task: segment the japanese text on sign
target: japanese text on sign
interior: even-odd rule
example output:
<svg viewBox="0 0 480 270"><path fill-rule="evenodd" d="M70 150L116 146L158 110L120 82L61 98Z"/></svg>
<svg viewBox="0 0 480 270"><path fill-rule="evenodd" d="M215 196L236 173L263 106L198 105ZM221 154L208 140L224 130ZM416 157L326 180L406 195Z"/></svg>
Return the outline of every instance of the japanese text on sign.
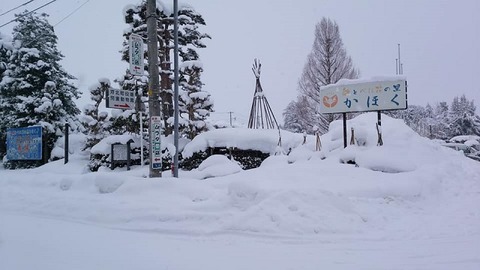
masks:
<svg viewBox="0 0 480 270"><path fill-rule="evenodd" d="M122 109L126 110L129 109L134 109L135 107L135 101L136 97L134 91L123 90L117 89L109 89L107 103L107 107L110 108Z"/></svg>
<svg viewBox="0 0 480 270"><path fill-rule="evenodd" d="M129 40L129 49L130 69L130 73L133 75L143 75L144 71L144 57L143 40L141 36L135 34L131 34Z"/></svg>
<svg viewBox="0 0 480 270"><path fill-rule="evenodd" d="M7 129L7 159L12 160L42 160L42 126L32 126L34 127L18 128L13 128Z"/></svg>
<svg viewBox="0 0 480 270"><path fill-rule="evenodd" d="M150 133L151 139L151 148L152 154L152 158L151 165L153 169L161 169L162 163L161 139L161 117L159 116L151 116L151 135Z"/></svg>
<svg viewBox="0 0 480 270"><path fill-rule="evenodd" d="M370 111L393 110L407 109L407 84L405 80L392 80L368 82L356 83L353 79L351 83L344 83L337 85L328 85L321 88L320 95L321 99L320 106L320 113L333 113L356 112Z"/></svg>

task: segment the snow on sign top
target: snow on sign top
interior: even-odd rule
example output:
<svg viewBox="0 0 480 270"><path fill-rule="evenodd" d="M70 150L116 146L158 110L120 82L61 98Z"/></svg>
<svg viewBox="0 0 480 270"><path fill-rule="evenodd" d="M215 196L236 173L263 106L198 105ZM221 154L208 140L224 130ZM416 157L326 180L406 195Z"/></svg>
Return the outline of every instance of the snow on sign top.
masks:
<svg viewBox="0 0 480 270"><path fill-rule="evenodd" d="M320 113L338 113L355 112L374 111L407 109L407 84L405 76L394 76L392 77L377 77L370 79L365 79L351 80L341 79L338 83L325 86L320 88Z"/></svg>

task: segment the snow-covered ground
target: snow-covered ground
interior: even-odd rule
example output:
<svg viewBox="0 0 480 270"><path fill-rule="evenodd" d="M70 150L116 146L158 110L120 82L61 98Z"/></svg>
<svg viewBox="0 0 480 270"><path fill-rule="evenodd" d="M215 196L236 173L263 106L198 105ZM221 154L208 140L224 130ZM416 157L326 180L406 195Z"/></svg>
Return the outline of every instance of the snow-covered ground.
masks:
<svg viewBox="0 0 480 270"><path fill-rule="evenodd" d="M480 163L467 158L461 153L420 137L400 121L382 116L384 146L376 147L376 114L364 114L348 122L349 128L353 126L359 142L365 142L364 146L353 145L343 149L341 122L332 123L330 132L321 137L322 152L314 152L314 137L309 137L306 144L293 149L289 156L270 156L260 168L242 171L236 163L225 158L213 156L194 171L181 171L178 179L170 177L170 172L165 172L162 179L147 179L148 167L135 167L131 170L117 169L90 173L85 168L87 161L84 155L74 155L66 165L60 160L35 169L14 171L0 170L0 269L319 269L480 269ZM345 164L354 159L357 165Z"/></svg>

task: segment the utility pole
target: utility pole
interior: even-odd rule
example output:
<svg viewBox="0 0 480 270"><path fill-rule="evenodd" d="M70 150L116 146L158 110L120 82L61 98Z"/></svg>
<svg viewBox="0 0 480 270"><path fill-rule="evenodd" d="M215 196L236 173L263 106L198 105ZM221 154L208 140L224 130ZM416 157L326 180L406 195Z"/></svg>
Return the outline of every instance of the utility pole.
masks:
<svg viewBox="0 0 480 270"><path fill-rule="evenodd" d="M230 127L233 127L232 119L232 115L233 113L231 110L229 113L228 111L230 118L229 116L230 120Z"/></svg>
<svg viewBox="0 0 480 270"><path fill-rule="evenodd" d="M400 44L398 44L398 68L397 66L398 73L396 74L401 75L403 74L403 63L401 61L400 46Z"/></svg>
<svg viewBox="0 0 480 270"><path fill-rule="evenodd" d="M159 97L160 95L159 86L158 52L157 27L156 0L147 0L147 19L148 51L148 57L149 85L148 96L150 120L149 131L149 143L150 147L149 152L150 163L149 170L149 178L157 178L162 176L161 159L161 147L160 150L160 167L155 166L154 159L159 155L154 154L155 140L153 135L154 131L154 127L152 127L152 118L160 118L160 104ZM160 133L158 137L160 139ZM157 144L160 144L159 140Z"/></svg>
<svg viewBox="0 0 480 270"><path fill-rule="evenodd" d="M398 61L398 58L396 58L396 75L399 75Z"/></svg>
<svg viewBox="0 0 480 270"><path fill-rule="evenodd" d="M173 176L178 178L178 154L179 126L179 85L178 87L179 81L179 65L178 61L179 61L178 57L179 53L178 42L178 0L174 0L174 60L174 118L174 143L175 149L173 169Z"/></svg>

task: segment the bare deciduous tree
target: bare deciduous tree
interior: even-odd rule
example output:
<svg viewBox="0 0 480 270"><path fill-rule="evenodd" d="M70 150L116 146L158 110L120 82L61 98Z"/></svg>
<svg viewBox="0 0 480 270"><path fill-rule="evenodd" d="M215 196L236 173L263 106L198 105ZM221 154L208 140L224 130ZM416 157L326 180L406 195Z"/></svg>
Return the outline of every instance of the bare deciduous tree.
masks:
<svg viewBox="0 0 480 270"><path fill-rule="evenodd" d="M321 22L316 25L315 32L315 39L313 44L311 53L307 56L307 61L304 67L303 72L299 81L298 89L300 93L300 97L306 97L315 104L320 104L320 87L326 85L335 83L344 78L349 79L358 78L359 73L357 69L353 67L353 62L350 56L348 56L340 35L339 27L337 23L327 18L322 18ZM328 130L329 123L334 120L334 116L321 114L318 111L318 106L310 106L311 109L316 110L308 115L319 115L316 120L316 123L311 123L310 126L318 126L322 133ZM305 125L304 130L310 133L313 132ZM286 122L284 126L289 126Z"/></svg>

